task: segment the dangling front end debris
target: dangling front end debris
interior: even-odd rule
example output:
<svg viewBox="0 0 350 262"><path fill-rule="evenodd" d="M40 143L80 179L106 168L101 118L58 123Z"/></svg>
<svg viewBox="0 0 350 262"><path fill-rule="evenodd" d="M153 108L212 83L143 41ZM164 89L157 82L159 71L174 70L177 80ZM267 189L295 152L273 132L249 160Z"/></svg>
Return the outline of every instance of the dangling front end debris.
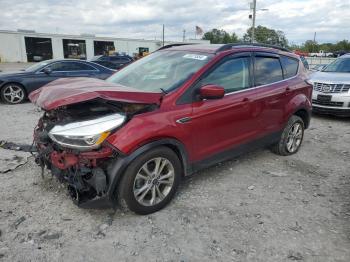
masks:
<svg viewBox="0 0 350 262"><path fill-rule="evenodd" d="M108 191L114 179L114 168L119 159L124 154L108 142L108 137L130 121L135 115L155 110L160 102L161 94L155 93L147 93L141 94L127 88L122 87L99 80L84 79L69 81L63 79L54 82L31 94L29 99L44 110L44 114L40 119L34 133L34 143L37 150L35 154L37 164L50 170L60 181L68 184L69 194L77 205L84 207L101 207L110 206L113 202L111 198L113 194Z"/></svg>

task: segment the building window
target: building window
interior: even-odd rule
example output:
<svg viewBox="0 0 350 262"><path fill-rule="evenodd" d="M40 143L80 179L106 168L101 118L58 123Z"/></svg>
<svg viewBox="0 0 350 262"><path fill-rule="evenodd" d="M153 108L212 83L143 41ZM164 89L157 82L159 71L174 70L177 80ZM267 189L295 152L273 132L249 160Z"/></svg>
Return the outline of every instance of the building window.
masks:
<svg viewBox="0 0 350 262"><path fill-rule="evenodd" d="M67 39L63 39L63 44L64 58L79 59L86 59L86 44L85 40Z"/></svg>

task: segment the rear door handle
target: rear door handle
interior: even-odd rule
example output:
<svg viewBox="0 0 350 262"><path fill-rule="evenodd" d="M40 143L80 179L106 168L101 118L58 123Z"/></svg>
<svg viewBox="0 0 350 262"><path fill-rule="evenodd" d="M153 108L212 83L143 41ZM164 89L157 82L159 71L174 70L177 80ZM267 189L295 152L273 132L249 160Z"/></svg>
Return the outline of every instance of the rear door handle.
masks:
<svg viewBox="0 0 350 262"><path fill-rule="evenodd" d="M242 99L242 102L248 102L250 100L246 97Z"/></svg>

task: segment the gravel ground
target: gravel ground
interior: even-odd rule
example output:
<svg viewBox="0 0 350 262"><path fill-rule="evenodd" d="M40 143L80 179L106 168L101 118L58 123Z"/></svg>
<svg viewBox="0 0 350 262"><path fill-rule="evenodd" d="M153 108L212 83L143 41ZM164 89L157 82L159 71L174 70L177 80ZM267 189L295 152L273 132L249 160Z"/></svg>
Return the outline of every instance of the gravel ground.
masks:
<svg viewBox="0 0 350 262"><path fill-rule="evenodd" d="M0 261L262 261L350 261L350 162L350 120L319 116L315 116L305 138L302 148L296 155L285 157L276 156L268 150L259 150L205 170L183 181L176 197L164 210L148 216L141 216L116 210L81 210L71 202L64 187L48 174L42 180L40 170L29 155L24 164L12 171L0 174ZM30 103L13 106L0 104L0 140L30 143L33 129L40 114ZM1 150L0 155L9 159L16 159L16 151Z"/></svg>

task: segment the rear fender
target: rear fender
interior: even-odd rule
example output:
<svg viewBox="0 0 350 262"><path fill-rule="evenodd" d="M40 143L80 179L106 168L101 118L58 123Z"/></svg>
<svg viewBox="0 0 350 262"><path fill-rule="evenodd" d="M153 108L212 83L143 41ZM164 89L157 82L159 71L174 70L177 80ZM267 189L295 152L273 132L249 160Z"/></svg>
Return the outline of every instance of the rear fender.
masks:
<svg viewBox="0 0 350 262"><path fill-rule="evenodd" d="M305 124L307 129L311 116L311 111L312 105L310 100L303 94L298 94L290 100L286 106L286 109L284 119L284 124L286 124L291 116L295 114L297 112L301 110L305 110L307 113L307 117L308 119Z"/></svg>

